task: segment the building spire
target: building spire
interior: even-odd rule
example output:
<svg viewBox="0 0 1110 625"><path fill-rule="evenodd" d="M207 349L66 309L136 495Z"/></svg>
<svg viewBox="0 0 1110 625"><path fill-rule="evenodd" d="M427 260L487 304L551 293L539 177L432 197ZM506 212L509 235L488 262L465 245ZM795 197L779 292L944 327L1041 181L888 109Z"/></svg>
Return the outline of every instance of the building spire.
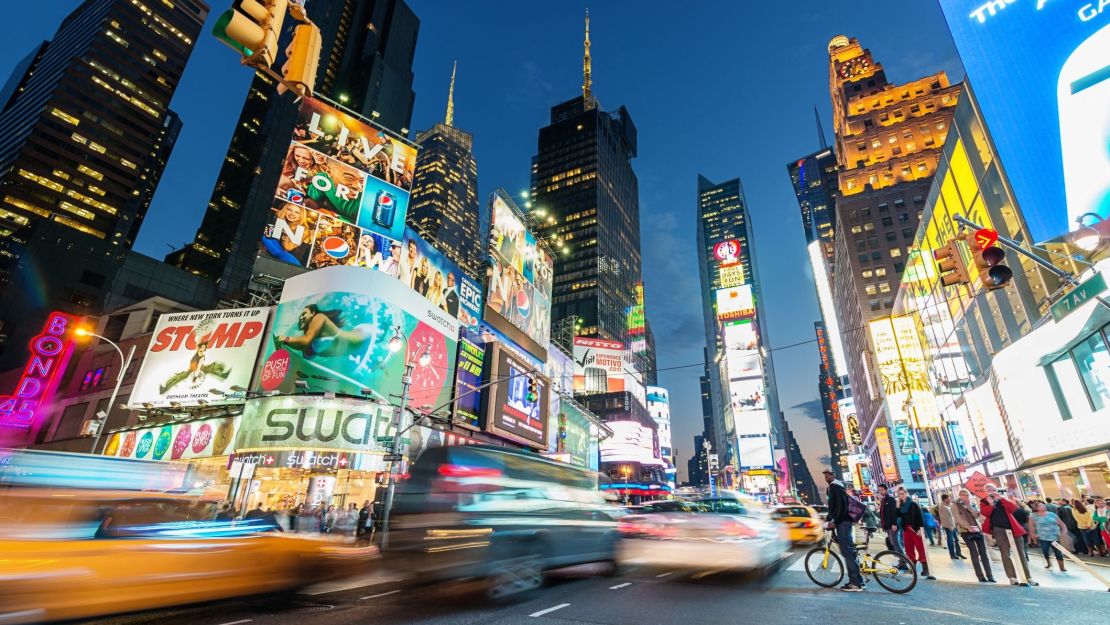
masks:
<svg viewBox="0 0 1110 625"><path fill-rule="evenodd" d="M817 107L814 104L814 110L816 122L820 145L821 148L824 149L828 147L826 139L824 133Z"/></svg>
<svg viewBox="0 0 1110 625"><path fill-rule="evenodd" d="M445 121L445 125L449 127L453 125L454 111L454 94L455 80L457 68L457 59L454 63L450 82Z"/></svg>
<svg viewBox="0 0 1110 625"><path fill-rule="evenodd" d="M583 97L587 109L593 109L591 61L590 50L591 45L589 29L589 13L587 7L585 18L585 37L584 44L583 73L584 77L582 89Z"/></svg>

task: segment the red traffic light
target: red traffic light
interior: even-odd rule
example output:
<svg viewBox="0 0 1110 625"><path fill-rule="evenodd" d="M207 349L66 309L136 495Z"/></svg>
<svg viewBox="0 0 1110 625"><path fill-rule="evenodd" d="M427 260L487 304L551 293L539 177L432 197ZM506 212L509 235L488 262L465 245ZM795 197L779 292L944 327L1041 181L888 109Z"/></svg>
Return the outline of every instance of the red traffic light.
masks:
<svg viewBox="0 0 1110 625"><path fill-rule="evenodd" d="M985 288L994 289L1004 287L1013 277L1013 271L1005 265L1001 264L1005 258L1005 250L998 246L992 246L982 250L979 256L982 260L981 279Z"/></svg>

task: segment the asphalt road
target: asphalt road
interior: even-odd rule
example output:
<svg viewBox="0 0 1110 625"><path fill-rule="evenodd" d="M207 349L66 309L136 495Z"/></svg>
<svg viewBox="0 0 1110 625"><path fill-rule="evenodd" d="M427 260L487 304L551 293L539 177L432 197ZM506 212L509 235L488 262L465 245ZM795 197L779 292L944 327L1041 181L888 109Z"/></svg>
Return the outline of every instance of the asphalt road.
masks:
<svg viewBox="0 0 1110 625"><path fill-rule="evenodd" d="M985 623L1075 625L1104 622L1110 610L1110 593L1102 592L932 582L923 580L908 595L892 595L873 583L861 594L819 589L801 572L784 570L765 582L743 576L710 575L703 577L674 571L633 569L614 577L596 577L581 569L552 578L541 588L500 604L491 604L456 586L406 587L393 582L317 595L258 598L136 614L92 621L98 625L411 625L668 625L754 623L762 625L796 625L810 623L885 625L956 625Z"/></svg>

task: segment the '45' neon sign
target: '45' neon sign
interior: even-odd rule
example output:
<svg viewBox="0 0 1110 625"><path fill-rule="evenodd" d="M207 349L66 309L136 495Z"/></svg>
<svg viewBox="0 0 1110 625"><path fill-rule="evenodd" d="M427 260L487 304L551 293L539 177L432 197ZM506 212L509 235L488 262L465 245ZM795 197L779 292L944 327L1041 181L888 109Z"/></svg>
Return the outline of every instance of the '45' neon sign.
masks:
<svg viewBox="0 0 1110 625"><path fill-rule="evenodd" d="M25 430L31 429L35 421L35 415L54 393L58 379L58 374L64 370L72 350L71 328L77 319L64 313L54 312L49 317L41 334L35 337L29 344L30 356L14 393L9 396L0 396L0 426Z"/></svg>

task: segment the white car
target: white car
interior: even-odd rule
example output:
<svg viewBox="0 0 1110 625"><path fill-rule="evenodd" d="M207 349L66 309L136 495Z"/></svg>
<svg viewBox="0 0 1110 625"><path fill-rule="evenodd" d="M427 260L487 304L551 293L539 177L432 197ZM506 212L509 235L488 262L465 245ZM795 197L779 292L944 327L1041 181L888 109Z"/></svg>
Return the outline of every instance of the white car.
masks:
<svg viewBox="0 0 1110 625"><path fill-rule="evenodd" d="M743 494L725 491L714 497L684 504L685 511L649 512L628 515L618 520L622 536L617 558L621 565L635 565L701 571L771 571L780 563L791 546L784 527L772 519L762 503Z"/></svg>

